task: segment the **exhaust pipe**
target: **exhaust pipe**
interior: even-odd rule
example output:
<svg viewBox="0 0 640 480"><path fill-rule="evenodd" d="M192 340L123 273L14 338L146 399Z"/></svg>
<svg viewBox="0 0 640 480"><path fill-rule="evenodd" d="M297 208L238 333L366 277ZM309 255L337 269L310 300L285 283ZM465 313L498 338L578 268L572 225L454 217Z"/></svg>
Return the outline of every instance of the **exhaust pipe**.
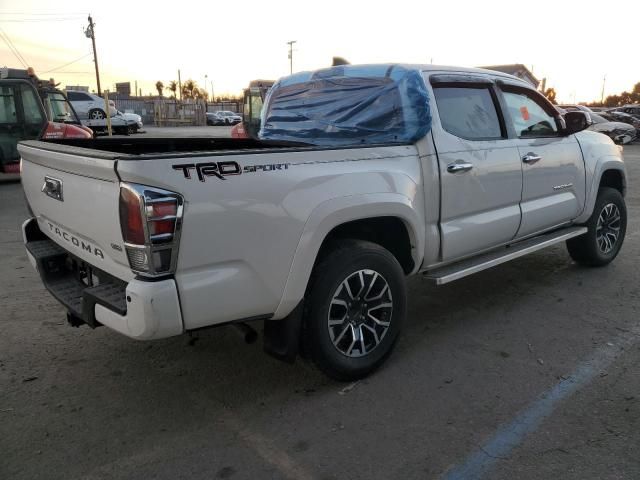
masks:
<svg viewBox="0 0 640 480"><path fill-rule="evenodd" d="M234 323L232 325L235 331L239 333L247 344L252 344L256 342L258 335L257 331L246 323Z"/></svg>

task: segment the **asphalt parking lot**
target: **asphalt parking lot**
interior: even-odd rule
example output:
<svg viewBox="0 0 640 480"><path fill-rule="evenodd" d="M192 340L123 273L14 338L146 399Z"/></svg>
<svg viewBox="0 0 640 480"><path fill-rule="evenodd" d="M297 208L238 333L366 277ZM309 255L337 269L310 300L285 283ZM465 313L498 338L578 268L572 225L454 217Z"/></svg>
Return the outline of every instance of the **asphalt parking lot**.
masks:
<svg viewBox="0 0 640 480"><path fill-rule="evenodd" d="M262 354L260 343L248 346L229 327L199 332L197 339L186 336L148 343L133 341L105 328L94 330L66 326L64 310L44 289L24 254L19 226L27 214L19 183L0 184L0 479L265 479L468 479L640 479L640 270L637 265L640 247L640 144L624 147L629 179L627 199L629 219L626 241L616 262L602 269L583 268L573 264L562 245L438 288L417 277L410 279L409 318L395 352L381 370L365 380L352 384L333 383L303 360L289 366Z"/></svg>

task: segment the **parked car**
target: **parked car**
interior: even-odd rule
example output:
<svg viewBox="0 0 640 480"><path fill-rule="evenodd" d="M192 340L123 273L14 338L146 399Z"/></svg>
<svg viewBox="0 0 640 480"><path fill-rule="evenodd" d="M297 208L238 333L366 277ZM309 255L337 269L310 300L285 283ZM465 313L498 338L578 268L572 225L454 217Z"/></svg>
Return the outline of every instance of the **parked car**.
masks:
<svg viewBox="0 0 640 480"><path fill-rule="evenodd" d="M610 137L615 143L622 144L629 144L637 138L637 132L634 127L625 123L616 121L605 113L602 112L598 114L594 113L589 114L590 118L593 123L589 128L591 130L602 133Z"/></svg>
<svg viewBox="0 0 640 480"><path fill-rule="evenodd" d="M631 115L635 116L636 118L640 118L640 105L626 105L622 107L618 109L618 110Z"/></svg>
<svg viewBox="0 0 640 480"><path fill-rule="evenodd" d="M98 120L106 119L105 102L103 98L95 94L81 91L67 90L66 93L69 100L80 117L81 119ZM117 109L113 100L109 100L109 107L110 115L114 117L117 113Z"/></svg>
<svg viewBox="0 0 640 480"><path fill-rule="evenodd" d="M19 180L19 169L20 157L16 146L20 141L51 136L68 138L73 136L90 137L92 132L82 127L76 113L62 93L48 82L39 80L32 70L5 68L0 68L0 180Z"/></svg>
<svg viewBox="0 0 640 480"><path fill-rule="evenodd" d="M48 290L66 307L71 325L106 326L135 339L152 340L227 323L251 333L249 322L264 322L265 351L292 362L301 343L314 363L331 376L343 380L363 377L382 364L395 344L408 311L406 277L419 273L439 286L550 246L565 243L575 263L602 267L615 259L623 243L628 218L624 198L627 181L621 149L603 135L583 129L589 124L586 112L567 112L563 118L528 82L497 72L477 69L385 64L372 66L343 65L316 72L301 72L276 82L265 102L259 140L221 138L121 139L20 143L19 150L23 160L23 186L32 217L22 225L27 255ZM345 84L354 94L343 95Z"/></svg>
<svg viewBox="0 0 640 480"><path fill-rule="evenodd" d="M216 112L207 112L206 115L206 124L209 126L220 126L225 125L225 118L224 118Z"/></svg>
<svg viewBox="0 0 640 480"><path fill-rule="evenodd" d="M614 121L621 122L628 124L632 126L636 129L637 133L640 134L640 118L637 118L633 115L617 110L612 110L605 113L605 118L608 117Z"/></svg>
<svg viewBox="0 0 640 480"><path fill-rule="evenodd" d="M126 121L128 128L128 133L132 134L143 128L142 116L134 113L125 113L118 110L117 111L115 116L123 119Z"/></svg>
<svg viewBox="0 0 640 480"><path fill-rule="evenodd" d="M565 104L563 105L558 105L556 106L563 109L566 111L583 111L588 113L592 113L592 109L584 105L570 104Z"/></svg>
<svg viewBox="0 0 640 480"><path fill-rule="evenodd" d="M214 113L216 113L223 121L225 125L234 125L242 121L242 116L234 112L228 111L218 111Z"/></svg>

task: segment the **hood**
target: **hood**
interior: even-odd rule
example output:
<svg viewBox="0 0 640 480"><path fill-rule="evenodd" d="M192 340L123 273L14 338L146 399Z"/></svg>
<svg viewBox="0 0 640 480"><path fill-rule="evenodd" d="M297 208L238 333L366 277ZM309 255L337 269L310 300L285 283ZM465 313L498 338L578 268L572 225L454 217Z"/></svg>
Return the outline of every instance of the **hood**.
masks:
<svg viewBox="0 0 640 480"><path fill-rule="evenodd" d="M595 124L589 127L590 130L601 132L607 131L609 132L617 130L625 132L627 131L630 132L635 133L635 128L631 125L621 122L606 122L604 123Z"/></svg>
<svg viewBox="0 0 640 480"><path fill-rule="evenodd" d="M141 116L133 113L121 113L121 117L128 121L140 122L141 120Z"/></svg>

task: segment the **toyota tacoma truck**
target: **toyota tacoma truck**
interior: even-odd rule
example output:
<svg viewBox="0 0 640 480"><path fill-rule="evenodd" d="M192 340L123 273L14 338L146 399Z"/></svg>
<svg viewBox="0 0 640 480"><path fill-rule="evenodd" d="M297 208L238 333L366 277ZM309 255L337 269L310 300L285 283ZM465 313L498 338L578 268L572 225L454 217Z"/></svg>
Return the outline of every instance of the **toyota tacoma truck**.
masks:
<svg viewBox="0 0 640 480"><path fill-rule="evenodd" d="M342 380L360 378L377 368L388 356L399 335L407 310L406 276L420 274L437 284L444 284L564 241L574 262L592 267L605 266L617 256L623 243L627 221L625 202L626 177L621 148L601 133L585 130L590 122L583 112L560 113L538 92L514 76L478 69L388 64L368 66L341 66L284 77L272 87L263 106L259 139L191 138L157 138L30 141L21 142L22 180L32 218L22 225L27 254L48 290L67 308L71 325L106 326L134 339L152 340L230 323L249 331L253 322L263 322L265 351L289 362L301 352L329 376Z"/></svg>

